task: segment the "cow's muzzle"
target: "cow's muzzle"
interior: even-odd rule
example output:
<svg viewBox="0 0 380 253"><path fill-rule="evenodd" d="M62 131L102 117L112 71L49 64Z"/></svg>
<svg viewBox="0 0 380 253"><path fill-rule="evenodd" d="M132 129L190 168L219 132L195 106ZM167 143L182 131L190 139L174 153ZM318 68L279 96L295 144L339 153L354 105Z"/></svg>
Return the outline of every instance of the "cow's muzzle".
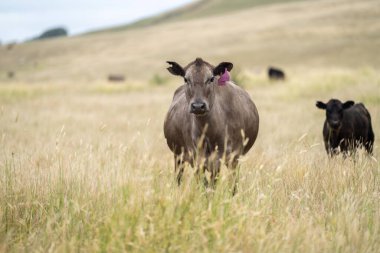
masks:
<svg viewBox="0 0 380 253"><path fill-rule="evenodd" d="M200 102L194 102L196 103L192 103L191 106L190 112L197 115L202 115L208 112L207 106L206 103Z"/></svg>
<svg viewBox="0 0 380 253"><path fill-rule="evenodd" d="M341 123L338 121L333 121L329 122L329 124L332 129L337 130L341 127Z"/></svg>

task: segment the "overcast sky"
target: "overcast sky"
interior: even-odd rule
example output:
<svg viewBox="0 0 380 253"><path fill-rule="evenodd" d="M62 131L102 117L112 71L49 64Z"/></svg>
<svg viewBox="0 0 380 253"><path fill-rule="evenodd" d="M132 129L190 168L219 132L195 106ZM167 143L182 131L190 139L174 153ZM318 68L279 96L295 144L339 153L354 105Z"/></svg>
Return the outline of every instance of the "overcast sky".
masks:
<svg viewBox="0 0 380 253"><path fill-rule="evenodd" d="M47 29L54 27L61 26L67 28L70 35L81 33L91 30L129 23L136 20L172 9L183 5L193 0L0 0L0 42L21 41L31 38L38 35Z"/></svg>

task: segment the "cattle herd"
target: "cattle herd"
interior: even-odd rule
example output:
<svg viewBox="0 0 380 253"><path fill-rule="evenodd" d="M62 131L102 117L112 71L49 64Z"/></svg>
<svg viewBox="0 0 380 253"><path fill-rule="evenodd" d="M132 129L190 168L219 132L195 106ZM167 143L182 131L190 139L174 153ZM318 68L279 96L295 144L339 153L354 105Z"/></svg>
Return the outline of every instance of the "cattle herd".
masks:
<svg viewBox="0 0 380 253"><path fill-rule="evenodd" d="M164 133L168 146L174 154L175 169L178 184L181 183L185 162L196 168L196 175L202 175L206 171L210 171L210 183L204 178L205 184L214 186L218 176L222 160L235 173L239 157L248 152L253 145L257 137L259 128L259 115L256 107L247 92L230 80L229 72L233 69L233 64L229 62L223 62L215 67L198 57L196 60L183 67L177 63L169 61L168 71L172 74L183 78L184 83L176 90L164 123ZM374 139L370 114L363 104L350 101L343 103L336 99L331 99L327 104L318 101L316 106L326 111L326 118L323 128L323 136L326 150L329 156L342 152L346 156L360 147L364 147L368 153L372 154ZM276 79L285 79L285 74L280 70L271 67L267 73ZM236 191L236 183L232 191Z"/></svg>

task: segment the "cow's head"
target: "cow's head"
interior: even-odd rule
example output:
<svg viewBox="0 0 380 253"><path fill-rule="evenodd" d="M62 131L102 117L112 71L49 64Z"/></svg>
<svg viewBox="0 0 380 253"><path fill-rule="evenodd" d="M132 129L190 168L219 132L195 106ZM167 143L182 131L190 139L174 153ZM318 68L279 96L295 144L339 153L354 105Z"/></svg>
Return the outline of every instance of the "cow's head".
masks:
<svg viewBox="0 0 380 253"><path fill-rule="evenodd" d="M344 103L336 99L331 99L327 104L323 103L324 102L318 101L316 103L316 107L320 109L326 110L326 119L328 124L332 129L336 130L340 128L341 127L344 111L354 105L354 101L347 101Z"/></svg>
<svg viewBox="0 0 380 253"><path fill-rule="evenodd" d="M183 77L186 87L186 96L189 107L189 112L194 114L197 116L203 116L207 114L211 109L213 105L215 96L214 90L217 83L216 76L222 75L226 70L230 72L233 67L233 64L229 62L223 62L215 67L199 58L189 64L185 68L181 67L178 63L169 61L168 62L171 66L167 68L170 73L174 75Z"/></svg>

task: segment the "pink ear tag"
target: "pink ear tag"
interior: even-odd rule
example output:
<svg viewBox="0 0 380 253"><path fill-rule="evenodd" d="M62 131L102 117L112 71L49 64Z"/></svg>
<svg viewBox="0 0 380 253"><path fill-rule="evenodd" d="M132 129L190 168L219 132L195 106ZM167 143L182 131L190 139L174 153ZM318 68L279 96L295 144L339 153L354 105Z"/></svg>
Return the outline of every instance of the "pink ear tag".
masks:
<svg viewBox="0 0 380 253"><path fill-rule="evenodd" d="M227 84L225 83L228 81L230 81L230 75L227 69L228 68L226 68L224 73L222 74L218 80L218 84L219 86L223 86Z"/></svg>

